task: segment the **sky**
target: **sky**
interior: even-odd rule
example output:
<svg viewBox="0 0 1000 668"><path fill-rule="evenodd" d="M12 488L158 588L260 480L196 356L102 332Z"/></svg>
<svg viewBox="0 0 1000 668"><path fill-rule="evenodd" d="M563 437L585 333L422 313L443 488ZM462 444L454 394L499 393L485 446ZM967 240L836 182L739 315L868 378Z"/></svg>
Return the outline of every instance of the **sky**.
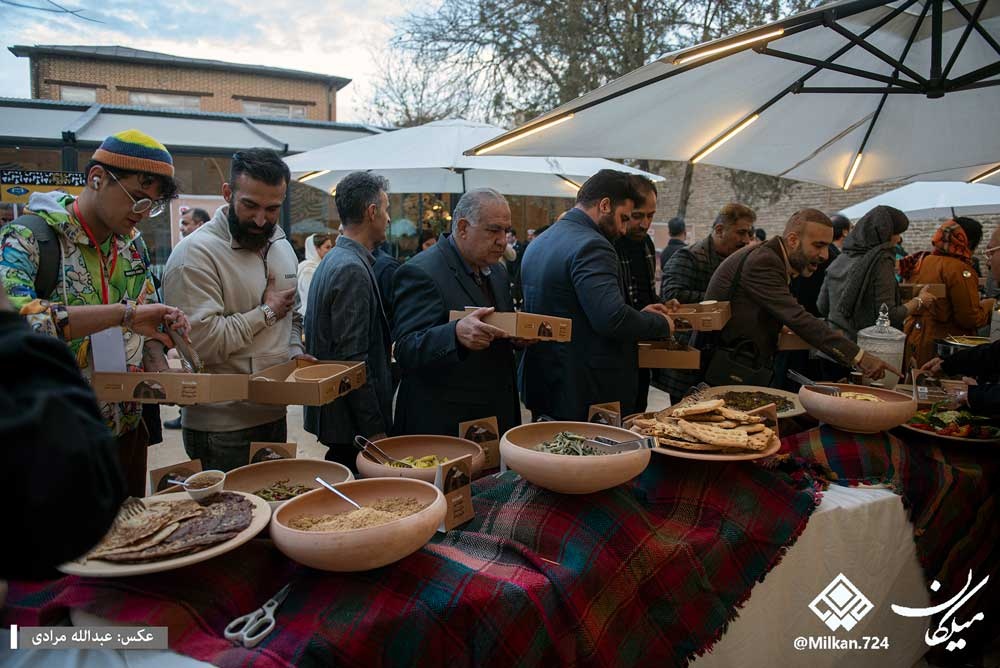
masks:
<svg viewBox="0 0 1000 668"><path fill-rule="evenodd" d="M95 23L64 14L17 7L9 3L54 8L47 0L0 0L0 23L3 42L0 51L0 97L30 97L28 58L17 58L6 48L15 44L117 45L177 55L304 70L350 78L353 82L338 93L338 121L363 122L371 119L364 107L376 75L371 56L385 51L393 32L393 22L410 9L429 4L432 0L402 3L397 0L272 0L263 4L227 0L150 0L138 3L131 0L55 0L59 5L104 23Z"/></svg>

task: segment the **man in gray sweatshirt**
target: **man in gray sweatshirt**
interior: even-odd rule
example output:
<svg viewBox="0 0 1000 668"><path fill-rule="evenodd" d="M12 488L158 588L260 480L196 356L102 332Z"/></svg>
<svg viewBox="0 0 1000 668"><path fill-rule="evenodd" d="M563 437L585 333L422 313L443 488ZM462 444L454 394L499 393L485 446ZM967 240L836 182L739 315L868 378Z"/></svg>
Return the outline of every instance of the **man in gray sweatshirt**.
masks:
<svg viewBox="0 0 1000 668"><path fill-rule="evenodd" d="M234 154L229 181L223 185L222 194L228 204L216 210L214 217L194 234L185 237L170 255L164 273L163 284L165 301L182 307L191 316L191 340L208 373L251 374L304 355L301 343L302 319L295 307L297 258L278 223L281 207L290 178L289 169L275 151L267 149L251 149ZM286 440L286 406L237 401L189 406L183 410L183 438L186 452L192 459L200 457L204 469L230 470L248 463L251 441L282 442Z"/></svg>

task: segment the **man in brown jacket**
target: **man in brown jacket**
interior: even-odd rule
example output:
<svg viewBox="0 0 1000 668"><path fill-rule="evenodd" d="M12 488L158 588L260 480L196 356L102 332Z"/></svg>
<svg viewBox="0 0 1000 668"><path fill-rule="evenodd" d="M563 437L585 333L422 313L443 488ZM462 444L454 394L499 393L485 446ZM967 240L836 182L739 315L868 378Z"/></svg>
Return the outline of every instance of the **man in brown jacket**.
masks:
<svg viewBox="0 0 1000 668"><path fill-rule="evenodd" d="M810 276L828 257L828 248L833 238L833 224L825 214L815 209L804 209L794 214L787 223L783 234L755 247L742 249L726 258L713 275L705 295L706 299L731 301L732 317L720 334L719 343L730 348L739 340L748 340L754 343L761 365L771 368L782 326L786 326L811 345L846 366L858 366L867 377L882 378L886 369L895 371L880 359L862 351L856 344L828 327L823 321L808 313L790 292L789 283L794 276ZM739 279L735 291L730 290L738 273Z"/></svg>

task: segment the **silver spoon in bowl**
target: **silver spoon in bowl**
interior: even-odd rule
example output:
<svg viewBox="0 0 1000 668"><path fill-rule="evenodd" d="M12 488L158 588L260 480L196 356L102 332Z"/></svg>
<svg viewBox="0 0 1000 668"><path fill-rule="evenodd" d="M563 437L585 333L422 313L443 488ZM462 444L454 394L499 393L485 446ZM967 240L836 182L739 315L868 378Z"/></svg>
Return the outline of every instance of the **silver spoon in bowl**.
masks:
<svg viewBox="0 0 1000 668"><path fill-rule="evenodd" d="M330 491L334 493L358 509L362 509L362 506L357 503L349 497L335 488L334 486L326 481L322 478L317 476L315 480Z"/></svg>

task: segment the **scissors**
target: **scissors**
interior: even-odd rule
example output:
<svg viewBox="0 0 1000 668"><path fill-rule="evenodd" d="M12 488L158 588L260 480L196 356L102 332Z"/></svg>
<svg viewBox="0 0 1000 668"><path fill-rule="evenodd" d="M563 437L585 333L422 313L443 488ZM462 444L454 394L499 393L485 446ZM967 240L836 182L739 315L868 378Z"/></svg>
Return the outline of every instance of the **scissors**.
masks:
<svg viewBox="0 0 1000 668"><path fill-rule="evenodd" d="M287 584L261 607L245 615L236 618L225 627L224 636L227 640L240 642L246 649L254 647L275 628L274 612L277 608L286 598L290 590L291 584Z"/></svg>

